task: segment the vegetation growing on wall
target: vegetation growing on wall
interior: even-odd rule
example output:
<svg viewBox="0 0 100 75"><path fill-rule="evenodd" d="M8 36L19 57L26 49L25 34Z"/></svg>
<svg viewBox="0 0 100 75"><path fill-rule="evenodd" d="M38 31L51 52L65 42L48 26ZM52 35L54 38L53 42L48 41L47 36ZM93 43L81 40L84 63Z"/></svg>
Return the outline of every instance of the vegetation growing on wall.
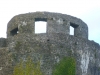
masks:
<svg viewBox="0 0 100 75"><path fill-rule="evenodd" d="M19 42L18 40L15 45L15 50L20 50L21 44L20 40Z"/></svg>
<svg viewBox="0 0 100 75"><path fill-rule="evenodd" d="M35 63L30 59L29 58L26 62L24 61L19 61L21 62L17 64L14 68L13 75L42 75L42 73L40 69L40 63L39 62Z"/></svg>
<svg viewBox="0 0 100 75"><path fill-rule="evenodd" d="M75 59L71 57L66 57L68 58L64 58L56 65L54 70L53 71L53 75L75 75L76 64Z"/></svg>

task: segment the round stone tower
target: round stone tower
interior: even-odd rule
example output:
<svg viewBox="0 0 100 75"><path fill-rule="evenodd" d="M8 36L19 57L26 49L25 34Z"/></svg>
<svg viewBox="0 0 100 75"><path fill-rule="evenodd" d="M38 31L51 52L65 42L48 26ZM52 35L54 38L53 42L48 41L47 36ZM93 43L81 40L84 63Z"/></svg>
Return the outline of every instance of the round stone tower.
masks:
<svg viewBox="0 0 100 75"><path fill-rule="evenodd" d="M92 62L95 57L92 55L96 54L92 52L96 49L95 48L91 48L95 45L93 43L91 47L91 40L90 42L88 39L88 28L86 24L81 20L75 17L74 17L67 15L58 13L42 12L33 12L35 13L30 13L18 15L13 17L8 24L7 29L8 51L12 54L12 61L13 66L17 65L15 64L21 61L20 60L26 61L27 59L27 57L31 57L34 62L39 61L40 61L41 68L42 72L46 75L52 75L52 74L54 67L55 64L59 63L59 61L65 57L72 57L75 59L76 63L76 75L93 75L91 72L90 67L91 69L91 64L94 65L96 64ZM43 21L47 23L46 33L36 34L35 31L35 22L39 22L37 21ZM70 35L70 27L71 25L74 29L74 35ZM93 59L92 58L90 62L89 58L90 56L94 58Z"/></svg>

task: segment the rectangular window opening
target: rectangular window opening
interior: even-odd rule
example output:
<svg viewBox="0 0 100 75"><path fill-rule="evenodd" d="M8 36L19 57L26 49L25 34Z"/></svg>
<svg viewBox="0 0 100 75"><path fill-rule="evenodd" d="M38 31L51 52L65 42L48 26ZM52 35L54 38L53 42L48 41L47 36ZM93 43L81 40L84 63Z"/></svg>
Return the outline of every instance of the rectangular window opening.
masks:
<svg viewBox="0 0 100 75"><path fill-rule="evenodd" d="M47 19L45 18L36 18L35 21L35 34L44 33L46 33L47 29Z"/></svg>
<svg viewBox="0 0 100 75"><path fill-rule="evenodd" d="M70 28L70 35L74 35L74 29L71 25Z"/></svg>
<svg viewBox="0 0 100 75"><path fill-rule="evenodd" d="M16 28L11 31L10 32L11 35L13 36L18 34L19 33L18 28L19 27Z"/></svg>
<svg viewBox="0 0 100 75"><path fill-rule="evenodd" d="M72 23L70 23L70 35L74 35L74 29L78 27L79 25Z"/></svg>

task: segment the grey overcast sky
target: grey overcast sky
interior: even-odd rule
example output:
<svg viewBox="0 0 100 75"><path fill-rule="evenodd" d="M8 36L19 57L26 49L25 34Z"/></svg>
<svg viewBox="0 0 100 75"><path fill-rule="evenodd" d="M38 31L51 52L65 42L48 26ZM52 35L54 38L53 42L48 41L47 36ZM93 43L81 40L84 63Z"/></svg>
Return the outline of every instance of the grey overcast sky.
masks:
<svg viewBox="0 0 100 75"><path fill-rule="evenodd" d="M16 15L26 13L40 11L44 11L55 12L71 15L77 17L81 19L88 25L89 29L89 40L93 40L98 43L100 44L100 0L1 0L0 3L0 22L1 20L0 25L0 37L6 37L6 34L7 24L12 17Z"/></svg>

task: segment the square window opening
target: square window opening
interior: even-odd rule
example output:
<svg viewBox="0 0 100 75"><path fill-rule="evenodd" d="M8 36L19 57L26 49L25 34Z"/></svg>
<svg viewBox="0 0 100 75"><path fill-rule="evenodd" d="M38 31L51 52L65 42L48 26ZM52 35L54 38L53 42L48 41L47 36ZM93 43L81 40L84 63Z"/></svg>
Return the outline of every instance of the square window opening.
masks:
<svg viewBox="0 0 100 75"><path fill-rule="evenodd" d="M45 21L36 21L35 24L35 34L44 33L46 33L47 27L47 22Z"/></svg>

